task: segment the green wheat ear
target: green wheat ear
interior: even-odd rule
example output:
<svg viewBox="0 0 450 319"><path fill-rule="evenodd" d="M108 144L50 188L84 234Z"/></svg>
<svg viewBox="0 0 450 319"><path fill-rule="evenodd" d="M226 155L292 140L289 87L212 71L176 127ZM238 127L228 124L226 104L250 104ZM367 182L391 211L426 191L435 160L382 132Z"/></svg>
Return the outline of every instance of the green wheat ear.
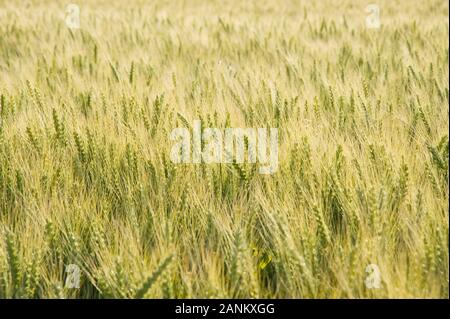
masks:
<svg viewBox="0 0 450 319"><path fill-rule="evenodd" d="M142 285L137 291L134 297L137 299L142 299L145 295L151 288L156 281L161 275L164 271L169 265L173 258L173 255L170 255L163 260L158 267L152 274Z"/></svg>
<svg viewBox="0 0 450 319"><path fill-rule="evenodd" d="M87 155L86 157L86 152L83 141L82 140L78 133L75 132L74 135L75 144L77 149L80 160L84 163L86 161Z"/></svg>
<svg viewBox="0 0 450 319"><path fill-rule="evenodd" d="M130 84L133 84L133 82L135 75L135 69L134 62L131 62L130 70L129 75L129 80Z"/></svg>
<svg viewBox="0 0 450 319"><path fill-rule="evenodd" d="M13 286L14 291L14 295L20 286L21 278L20 259L18 253L17 247L13 235L9 231L6 235L6 244L7 258Z"/></svg>
<svg viewBox="0 0 450 319"><path fill-rule="evenodd" d="M190 129L191 129L191 128L187 120L186 119L181 113L177 112L177 115L180 120L183 124L184 126Z"/></svg>
<svg viewBox="0 0 450 319"><path fill-rule="evenodd" d="M41 146L39 142L39 140L35 134L33 133L32 129L28 126L26 129L26 133L29 140L29 141L35 150L39 153L42 151Z"/></svg>
<svg viewBox="0 0 450 319"><path fill-rule="evenodd" d="M61 143L61 145L66 146L67 143L65 135L65 129L64 125L58 115L56 109L53 109L52 111L52 115L55 132L57 141Z"/></svg>

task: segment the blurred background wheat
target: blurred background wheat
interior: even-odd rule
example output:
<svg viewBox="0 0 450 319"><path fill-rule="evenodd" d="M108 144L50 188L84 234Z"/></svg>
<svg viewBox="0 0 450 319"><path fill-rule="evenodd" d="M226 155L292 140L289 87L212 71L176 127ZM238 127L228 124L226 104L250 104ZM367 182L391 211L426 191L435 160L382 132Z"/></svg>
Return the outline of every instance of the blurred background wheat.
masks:
<svg viewBox="0 0 450 319"><path fill-rule="evenodd" d="M65 22L67 2L63 1L0 1L0 298L165 298L218 297L287 298L448 298L449 279L448 214L449 44L448 1L379 0L381 28L368 29L365 1L235 1L134 1L75 1L80 9L80 29L69 29ZM274 175L258 175L255 164L173 164L169 158L171 129L188 125L198 118L205 127L277 127L279 131L279 169ZM76 264L81 270L79 289L67 286L67 265ZM379 268L379 289L373 289L365 283L370 263Z"/></svg>

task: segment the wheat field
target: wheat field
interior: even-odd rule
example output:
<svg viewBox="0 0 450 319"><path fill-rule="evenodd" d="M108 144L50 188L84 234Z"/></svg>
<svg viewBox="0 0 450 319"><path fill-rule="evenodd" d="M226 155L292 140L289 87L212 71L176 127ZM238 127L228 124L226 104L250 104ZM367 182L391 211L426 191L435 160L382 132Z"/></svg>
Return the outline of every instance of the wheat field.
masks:
<svg viewBox="0 0 450 319"><path fill-rule="evenodd" d="M80 29L67 26L67 1L0 1L0 298L448 298L449 280L449 133L449 7L447 1L378 0L381 27L368 28L366 8L371 2L359 1L230 0L72 1L80 8ZM254 163L195 164L174 164L170 159L170 133L175 127L189 127L198 119L204 127L278 128L278 170L272 175L259 174ZM68 264L80 268L78 285L71 286L68 277L73 275ZM378 278L376 287L369 284Z"/></svg>

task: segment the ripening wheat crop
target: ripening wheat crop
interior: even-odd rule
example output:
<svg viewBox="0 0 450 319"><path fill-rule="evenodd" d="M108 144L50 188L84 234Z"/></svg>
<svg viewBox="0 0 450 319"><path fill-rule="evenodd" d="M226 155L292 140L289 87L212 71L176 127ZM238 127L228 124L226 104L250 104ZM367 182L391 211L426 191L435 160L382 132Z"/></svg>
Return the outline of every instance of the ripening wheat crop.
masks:
<svg viewBox="0 0 450 319"><path fill-rule="evenodd" d="M76 0L80 13L80 29L67 25L66 1L0 1L0 298L406 298L415 297L448 298L449 280L449 117L449 9L447 0L413 1L379 0L380 28L367 27L366 1L235 0L143 1ZM196 119L205 127L278 128L279 167L274 174L262 175L253 163L175 164L170 160L170 132L177 127L189 128Z"/></svg>

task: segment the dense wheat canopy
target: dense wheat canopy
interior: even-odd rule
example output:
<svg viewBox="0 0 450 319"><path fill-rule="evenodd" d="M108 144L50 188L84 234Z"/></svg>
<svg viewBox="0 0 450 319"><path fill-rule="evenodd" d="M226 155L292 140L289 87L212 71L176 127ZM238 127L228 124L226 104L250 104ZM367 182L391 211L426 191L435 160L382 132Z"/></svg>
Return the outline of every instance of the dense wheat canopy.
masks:
<svg viewBox="0 0 450 319"><path fill-rule="evenodd" d="M417 1L379 0L381 28L367 28L366 1L186 0L72 1L80 7L80 29L69 28L65 22L67 2L45 0L0 2L0 298L218 298L448 298L449 270L449 174L449 43L448 2L444 0ZM177 127L189 127L198 119L203 127L278 128L279 169L272 175L258 174L256 163L174 164L170 158L170 132ZM67 266L73 263L81 269L80 288L67 287ZM370 264L378 266L381 282L377 290L366 285Z"/></svg>

